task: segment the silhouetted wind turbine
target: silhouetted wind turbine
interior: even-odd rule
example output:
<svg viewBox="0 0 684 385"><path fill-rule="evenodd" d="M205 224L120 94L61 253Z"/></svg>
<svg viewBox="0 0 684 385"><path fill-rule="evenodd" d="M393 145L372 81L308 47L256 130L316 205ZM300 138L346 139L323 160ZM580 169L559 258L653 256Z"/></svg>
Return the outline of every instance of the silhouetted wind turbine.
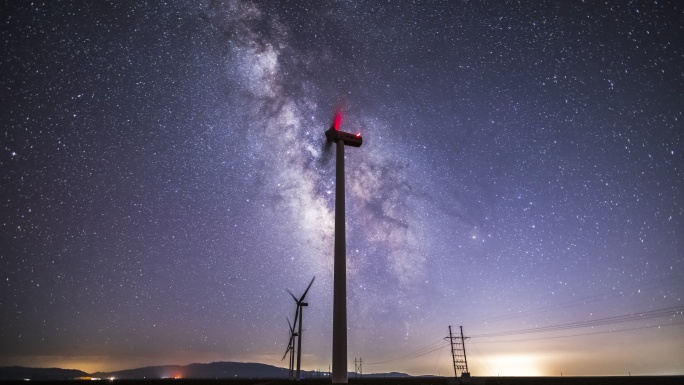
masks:
<svg viewBox="0 0 684 385"><path fill-rule="evenodd" d="M295 332L295 326L290 323L289 318L286 317L289 329L290 335L288 346L281 360L284 360L289 351L290 356L289 361L289 378L291 381L294 377L294 350L295 340L299 334Z"/></svg>
<svg viewBox="0 0 684 385"><path fill-rule="evenodd" d="M342 118L341 112L337 112L329 129L325 132L328 142L336 144L336 178L335 213L334 264L333 329L332 354L332 383L348 383L347 360L347 315L346 292L346 240L345 217L345 188L344 165L344 146L360 147L363 141L360 133L353 134L345 132L339 130Z"/></svg>
<svg viewBox="0 0 684 385"><path fill-rule="evenodd" d="M297 338L297 360L296 381L300 381L301 355L302 333L302 329L303 307L308 306L308 303L304 302L304 300L315 279L315 275L311 281L302 295L299 299L290 291L288 290L289 293L295 301L297 305L297 311L295 316L295 320L293 330L297 327L297 321L299 328Z"/></svg>

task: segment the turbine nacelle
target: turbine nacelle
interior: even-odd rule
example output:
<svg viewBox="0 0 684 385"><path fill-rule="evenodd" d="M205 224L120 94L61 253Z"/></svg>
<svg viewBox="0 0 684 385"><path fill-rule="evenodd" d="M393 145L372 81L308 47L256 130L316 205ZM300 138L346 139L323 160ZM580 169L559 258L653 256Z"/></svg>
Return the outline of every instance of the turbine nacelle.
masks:
<svg viewBox="0 0 684 385"><path fill-rule="evenodd" d="M360 133L353 134L341 131L336 130L332 127L325 132L326 136L329 141L337 143L341 139L345 145L356 147L360 147L363 141Z"/></svg>
<svg viewBox="0 0 684 385"><path fill-rule="evenodd" d="M336 143L341 139L345 145L356 147L360 147L363 141L360 133L353 134L341 131L339 129L341 122L342 116L338 111L334 118L331 127L324 133L329 141Z"/></svg>

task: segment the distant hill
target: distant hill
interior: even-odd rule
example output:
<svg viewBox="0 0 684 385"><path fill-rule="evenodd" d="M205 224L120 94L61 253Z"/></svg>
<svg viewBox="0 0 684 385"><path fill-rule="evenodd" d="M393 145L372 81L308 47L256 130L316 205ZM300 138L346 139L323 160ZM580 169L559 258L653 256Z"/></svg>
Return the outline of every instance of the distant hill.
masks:
<svg viewBox="0 0 684 385"><path fill-rule="evenodd" d="M289 369L258 363L220 362L205 364L176 365L154 366L112 372L98 372L90 374L77 370L50 368L0 367L0 380L21 380L25 379L38 380L64 380L82 377L128 379L149 379L172 378L178 377L188 379L284 379L288 378ZM382 373L364 374L363 377L386 378L412 377L403 373L391 372L393 373ZM302 371L302 378L316 378L328 376L326 372ZM349 378L354 378L356 373L348 373Z"/></svg>
<svg viewBox="0 0 684 385"><path fill-rule="evenodd" d="M405 373L395 372L390 372L388 373L373 373L363 374L364 379L365 378L395 378L412 377L412 376ZM348 378L355 378L355 373L350 373Z"/></svg>
<svg viewBox="0 0 684 385"><path fill-rule="evenodd" d="M288 378L288 369L259 363L217 362L206 364L192 364L184 366L174 365L146 367L113 372L99 372L91 374L94 377L107 378L114 377L118 379L144 379L172 378L176 377L185 378L203 379L210 378Z"/></svg>
<svg viewBox="0 0 684 385"><path fill-rule="evenodd" d="M79 370L70 369L48 368L33 368L14 366L12 367L0 367L0 381L14 381L27 379L36 380L67 380L87 376L87 373Z"/></svg>

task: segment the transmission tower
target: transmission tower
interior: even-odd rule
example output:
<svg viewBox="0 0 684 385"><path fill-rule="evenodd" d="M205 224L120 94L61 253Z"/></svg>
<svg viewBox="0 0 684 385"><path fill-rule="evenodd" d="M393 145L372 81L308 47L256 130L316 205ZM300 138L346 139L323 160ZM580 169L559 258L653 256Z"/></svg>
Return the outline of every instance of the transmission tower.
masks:
<svg viewBox="0 0 684 385"><path fill-rule="evenodd" d="M360 359L358 361L355 357L354 361L355 365L355 377L358 378L363 378L362 365L362 358L358 358Z"/></svg>
<svg viewBox="0 0 684 385"><path fill-rule="evenodd" d="M451 326L449 326L449 336L445 338L449 340L451 347L452 357L455 377L459 377L458 374L460 372L462 377L469 378L470 374L468 370L465 347L465 339L470 337L464 337L463 334L462 326L460 326L460 336L453 336Z"/></svg>

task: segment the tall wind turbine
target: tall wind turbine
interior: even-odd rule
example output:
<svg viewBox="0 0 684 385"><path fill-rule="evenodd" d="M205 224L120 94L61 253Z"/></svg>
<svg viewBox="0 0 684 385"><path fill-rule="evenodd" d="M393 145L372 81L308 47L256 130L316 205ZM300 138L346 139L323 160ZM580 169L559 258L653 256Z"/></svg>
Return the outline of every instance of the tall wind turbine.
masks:
<svg viewBox="0 0 684 385"><path fill-rule="evenodd" d="M335 235L334 258L334 288L332 366L332 383L348 383L347 366L347 321L346 286L346 240L345 217L345 188L344 165L344 145L359 147L363 144L360 133L354 134L347 133L339 130L341 123L342 115L337 111L330 128L325 133L329 142L336 143L336 184L335 207Z"/></svg>
<svg viewBox="0 0 684 385"><path fill-rule="evenodd" d="M298 326L299 328L297 335L297 358L296 381L298 381L302 378L300 377L301 359L302 330L303 307L308 306L308 303L304 302L305 298L315 279L315 275L311 281L302 295L299 299L290 291L288 290L289 293L295 301L297 305L297 311L295 315L295 321L292 331L297 327L297 322L299 322Z"/></svg>

